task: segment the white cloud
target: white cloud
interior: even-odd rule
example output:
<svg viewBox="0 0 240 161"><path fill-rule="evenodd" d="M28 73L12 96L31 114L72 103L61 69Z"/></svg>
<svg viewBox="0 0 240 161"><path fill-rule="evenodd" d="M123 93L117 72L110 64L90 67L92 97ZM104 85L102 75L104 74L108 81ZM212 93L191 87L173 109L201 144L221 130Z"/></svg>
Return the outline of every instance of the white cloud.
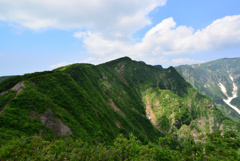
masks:
<svg viewBox="0 0 240 161"><path fill-rule="evenodd" d="M194 40L195 40L195 45L197 50L206 49L206 50L211 49L216 49L221 48L221 46L235 45L239 45L240 43L240 15L237 15L233 16L227 16L221 19L216 20L210 25L205 28L206 29L198 30L194 35L193 41ZM196 43L198 43L201 42L202 44L197 45Z"/></svg>
<svg viewBox="0 0 240 161"><path fill-rule="evenodd" d="M109 57L114 59L120 57L127 55L135 59L145 60L147 62L156 62L158 59L165 62L168 61L172 63L191 63L195 62L199 64L200 60L192 60L188 58L182 59L174 59L169 61L166 57L173 55L179 55L188 53L192 53L201 51L214 50L224 48L228 48L240 44L240 15L236 15L234 16L228 16L217 20L205 28L201 30L194 31L193 27L180 26L176 26L176 22L171 18L166 19L161 22L147 32L140 42L136 43L129 43L125 41L107 38L99 33L86 32L75 33L74 37L79 37L83 38L83 41L89 54L93 55L100 58Z"/></svg>
<svg viewBox="0 0 240 161"><path fill-rule="evenodd" d="M67 65L67 63L66 62L62 62L60 63L59 63L55 65L51 65L50 68L56 68Z"/></svg>
<svg viewBox="0 0 240 161"><path fill-rule="evenodd" d="M148 44L149 48L153 48L155 52L161 53L165 55L180 54L184 53L201 51L208 50L218 49L223 47L223 46L227 47L229 45L240 45L240 15L235 16L228 16L217 20L202 30L197 30L195 33L193 28L184 26L180 26L176 27L176 23L174 22L173 18L169 18L164 20L156 26L149 31L142 40L142 44Z"/></svg>
<svg viewBox="0 0 240 161"><path fill-rule="evenodd" d="M188 58L176 58L178 59L173 59L172 58L171 63L176 64L189 64L198 63L202 63L204 62L200 60L196 60Z"/></svg>
<svg viewBox="0 0 240 161"><path fill-rule="evenodd" d="M31 0L0 0L0 20L16 23L21 25L32 29L53 28L58 28L62 29L71 28L87 28L95 31L102 32L108 35L113 37L124 38L140 29L145 26L151 24L150 20L147 16L149 12L160 6L165 5L166 0L67 0Z"/></svg>
<svg viewBox="0 0 240 161"><path fill-rule="evenodd" d="M63 29L79 29L80 32L75 32L74 37L81 38L86 48L87 53L92 55L84 61L89 62L94 62L98 63L124 56L129 56L137 60L143 60L150 63L167 62L176 63L181 62L188 62L195 61L187 58L177 59L170 59L171 55L179 55L187 53L192 53L201 51L216 50L224 48L228 48L234 46L239 46L240 42L240 15L229 16L219 19L202 29L195 30L191 27L185 26L177 26L176 22L171 17L161 22L147 32L140 42L135 42L132 36L140 29L152 23L148 14L156 8L165 5L167 0L78 0L25 0L0 0L0 21L6 21L18 25L32 29L56 28ZM61 65L61 63L51 66L52 69Z"/></svg>

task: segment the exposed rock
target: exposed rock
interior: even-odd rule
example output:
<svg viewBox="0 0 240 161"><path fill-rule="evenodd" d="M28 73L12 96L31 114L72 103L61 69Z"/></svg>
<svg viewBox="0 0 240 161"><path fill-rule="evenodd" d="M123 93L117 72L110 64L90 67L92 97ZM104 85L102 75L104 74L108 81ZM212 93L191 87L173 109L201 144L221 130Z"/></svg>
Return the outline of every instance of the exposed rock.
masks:
<svg viewBox="0 0 240 161"><path fill-rule="evenodd" d="M55 134L56 135L58 136L71 135L72 133L71 129L66 125L62 123L60 119L54 116L52 112L51 113L50 109L46 109L48 110L43 114L40 117L42 123L48 127L52 129Z"/></svg>
<svg viewBox="0 0 240 161"><path fill-rule="evenodd" d="M208 121L209 121L210 128L209 126L210 130L210 133L212 133L214 128L214 118L212 117L210 117Z"/></svg>
<svg viewBox="0 0 240 161"><path fill-rule="evenodd" d="M18 83L12 88L11 89L11 90L15 90L18 91L24 88L26 88L23 81Z"/></svg>
<svg viewBox="0 0 240 161"><path fill-rule="evenodd" d="M148 97L146 97L146 116L156 127L157 125L157 120L153 111Z"/></svg>
<svg viewBox="0 0 240 161"><path fill-rule="evenodd" d="M15 86L10 89L11 90L16 90L17 92L15 96L15 97L24 89L22 88L26 88L24 84L24 82L20 82L15 85ZM7 103L4 107L0 112L0 115L2 115L7 107L9 103L8 101ZM3 92L1 92L0 95L2 95L6 94L9 90Z"/></svg>
<svg viewBox="0 0 240 161"><path fill-rule="evenodd" d="M191 132L191 133L195 139L196 141L197 139L201 134L202 133L200 133L194 128Z"/></svg>
<svg viewBox="0 0 240 161"><path fill-rule="evenodd" d="M20 82L15 85L15 86L10 89L10 90L14 90L18 91L17 94L18 94L25 88L26 88L23 81ZM2 95L6 94L9 90L5 91L4 91L0 93L0 95Z"/></svg>
<svg viewBox="0 0 240 161"><path fill-rule="evenodd" d="M128 82L125 80L125 78L124 78L124 70L125 70L125 65L124 64L120 64L120 63L118 65L119 68L115 68L116 71L117 71L118 74L123 81L126 85L129 86ZM121 66L120 65L121 65ZM120 66L120 67L119 66Z"/></svg>
<svg viewBox="0 0 240 161"><path fill-rule="evenodd" d="M124 117L126 117L126 115L121 111L122 110L118 108L115 104L111 98L109 98L109 102L108 105L113 109L119 113Z"/></svg>
<svg viewBox="0 0 240 161"><path fill-rule="evenodd" d="M118 128L122 128L121 122L118 120L116 120L115 123Z"/></svg>

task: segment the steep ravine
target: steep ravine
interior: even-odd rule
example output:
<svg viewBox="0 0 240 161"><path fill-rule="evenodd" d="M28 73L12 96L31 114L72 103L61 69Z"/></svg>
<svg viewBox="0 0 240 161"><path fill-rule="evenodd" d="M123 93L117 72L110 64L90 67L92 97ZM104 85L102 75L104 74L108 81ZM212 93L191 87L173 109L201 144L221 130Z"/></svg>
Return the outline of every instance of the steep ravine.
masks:
<svg viewBox="0 0 240 161"><path fill-rule="evenodd" d="M231 78L233 84L233 88L232 97L229 97L227 93L227 91L224 85L221 83L218 84L221 90L224 94L225 96L226 94L227 99L223 99L223 101L233 109L239 114L240 114L240 110L235 106L231 104L231 102L233 99L238 97L237 94L238 88L234 82L233 77L230 75L229 74L230 80Z"/></svg>

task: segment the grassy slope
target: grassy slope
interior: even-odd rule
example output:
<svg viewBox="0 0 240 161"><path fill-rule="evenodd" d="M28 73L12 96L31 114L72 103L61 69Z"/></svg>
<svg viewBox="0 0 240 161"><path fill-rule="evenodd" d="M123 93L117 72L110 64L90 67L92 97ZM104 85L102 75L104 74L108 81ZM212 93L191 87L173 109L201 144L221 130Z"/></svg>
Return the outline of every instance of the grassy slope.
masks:
<svg viewBox="0 0 240 161"><path fill-rule="evenodd" d="M22 76L12 77L0 84L0 92L8 90L20 81L24 81L25 88L16 96L16 91L12 91L0 96L0 111L6 104L7 107L2 115L0 115L0 140L2 143L15 137L23 135L28 136L36 134L41 134L44 138L51 139L55 138L53 131L41 122L40 116L44 114L48 109L65 124L71 128L74 138L80 138L85 141L96 142L104 142L111 143L118 134L122 133L126 136L131 132L141 140L145 142L149 140L154 142L165 133L169 133L176 134L182 137L187 130L193 130L198 123L206 123L212 121L210 125L200 129L205 132L208 128L210 132L222 126L225 130L231 126L234 130L239 129L237 124L224 116L216 109L209 98L200 94L177 73L175 69L171 67L165 70L155 67L144 64L146 63L133 61L127 57L96 66L88 64L76 64L60 68L53 71L29 74ZM165 101L166 94L175 99L176 106L172 107L173 101L163 103L165 113L158 115L160 106L149 106L154 110L153 114L157 119L156 125L160 130L159 132L147 118L146 108L147 104L144 100L147 96L153 102L158 99L161 103ZM36 118L29 117L35 112ZM166 132L170 127L172 131ZM167 127L161 127L163 123ZM194 99L191 97L195 95Z"/></svg>

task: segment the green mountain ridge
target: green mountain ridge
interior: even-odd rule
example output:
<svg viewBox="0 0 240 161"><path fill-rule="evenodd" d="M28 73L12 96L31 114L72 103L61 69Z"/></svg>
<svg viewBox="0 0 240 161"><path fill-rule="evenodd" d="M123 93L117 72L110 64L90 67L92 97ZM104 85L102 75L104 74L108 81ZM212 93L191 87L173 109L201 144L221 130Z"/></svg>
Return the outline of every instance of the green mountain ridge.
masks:
<svg viewBox="0 0 240 161"><path fill-rule="evenodd" d="M0 79L0 83L6 79L10 77L13 77L11 76L1 76Z"/></svg>
<svg viewBox="0 0 240 161"><path fill-rule="evenodd" d="M219 82L226 88L227 94L230 98L232 96L233 88L233 83L230 77L231 76L238 89L237 93L238 97L232 100L231 104L239 108L240 110L240 103L239 99L240 93L240 58L225 58L205 63L192 65L184 65L176 67L177 71L190 83L197 89L202 93L210 96L221 111L226 115L232 118L237 121L240 121L240 115L222 100L227 99L226 95L222 92L219 86Z"/></svg>
<svg viewBox="0 0 240 161"><path fill-rule="evenodd" d="M119 59L95 66L90 64L74 64L59 68L52 71L40 72L12 77L3 81L0 85L0 141L4 146L8 141L17 137L39 135L46 139L50 139L65 137L70 135L73 138L78 138L88 142L101 142L112 143L114 139L121 133L127 137L130 132L144 143L149 141L156 142L160 137L169 136L178 140L192 135L195 141L203 140L204 134L213 132L220 129L226 132L230 130L240 133L240 124L223 115L216 107L210 98L201 94L181 77L178 73L175 68L171 67L164 69L148 65L143 62L134 61L127 57Z"/></svg>

